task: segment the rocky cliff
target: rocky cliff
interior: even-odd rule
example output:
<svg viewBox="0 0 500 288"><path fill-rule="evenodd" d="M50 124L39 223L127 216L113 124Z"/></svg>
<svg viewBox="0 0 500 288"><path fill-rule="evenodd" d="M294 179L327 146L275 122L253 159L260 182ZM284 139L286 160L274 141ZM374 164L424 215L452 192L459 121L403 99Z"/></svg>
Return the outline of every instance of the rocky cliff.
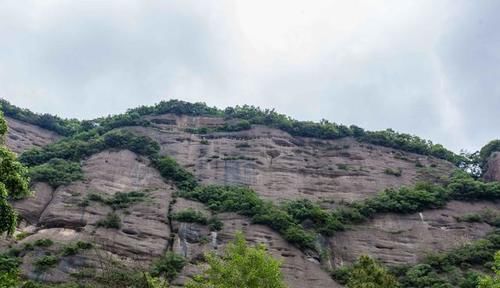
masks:
<svg viewBox="0 0 500 288"><path fill-rule="evenodd" d="M45 183L33 183L34 196L14 203L23 220L18 232L23 232L28 236L19 241L5 240L2 246L22 247L39 239L52 239L56 244L47 249L57 250L66 244L82 240L95 243L96 248L76 255L64 256L56 267L42 273L34 272L33 260L45 251L38 248L27 252L23 259L23 273L30 278L51 282L65 282L86 269L95 269L108 258L129 265L145 266L169 249L187 258L189 262L175 282L178 286L199 270L197 264L203 253L215 250L219 252L238 230L243 231L250 242L266 244L273 255L282 260L285 279L290 287L340 287L324 269L351 262L362 254L368 254L388 264L414 264L428 252L446 250L482 237L494 228L486 223L467 223L456 220L466 212L481 211L485 209L500 210L500 204L491 202L468 202L452 201L443 208L405 215L387 214L378 215L367 222L319 240L322 246L331 252L326 260L300 250L286 241L276 232L266 226L253 224L247 217L231 213L223 213L218 216L224 224L221 231L212 232L204 225L169 220L167 216L190 207L209 216L211 211L201 203L174 197L175 186L163 179L147 158L126 150L108 150L91 156L82 162L84 179L55 189ZM203 183L250 185L262 198L278 203L291 199L310 199L326 209L334 208L340 203L369 198L386 188L413 184L422 180L439 181L450 174L455 165L441 159L359 142L352 138L325 140L292 136L286 132L254 124L251 129L237 132L213 132L201 135L186 128L214 127L224 124L224 118L183 116L165 114L145 117L154 124L148 127L136 126L120 128L138 135L148 136L160 144L162 154L171 156L192 173ZM61 136L36 126L8 118L9 130L7 146L19 153L33 147L39 147L58 140ZM107 229L98 223L114 211L108 204L99 201L96 195L106 198L129 192L141 192L142 200L114 210L123 223L119 229ZM398 171L399 176L387 171Z"/></svg>

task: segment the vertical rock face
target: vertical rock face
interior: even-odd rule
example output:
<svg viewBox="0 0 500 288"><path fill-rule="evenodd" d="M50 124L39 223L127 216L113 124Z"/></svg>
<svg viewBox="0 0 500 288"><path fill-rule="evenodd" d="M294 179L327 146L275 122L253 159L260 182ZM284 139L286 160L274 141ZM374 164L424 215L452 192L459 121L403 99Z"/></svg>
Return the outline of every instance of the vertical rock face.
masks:
<svg viewBox="0 0 500 288"><path fill-rule="evenodd" d="M6 139L6 144L8 148L17 153L20 153L29 149L34 148L39 148L56 141L61 139L61 136L51 131L20 121L7 117L4 118L7 120L8 126L8 133Z"/></svg>
<svg viewBox="0 0 500 288"><path fill-rule="evenodd" d="M217 232L210 232L206 226L190 223L183 223L174 221L173 226L176 233L174 245L174 251L190 260L190 262L195 263L207 252L211 252L222 253L226 244L233 239L236 232L239 231L243 232L250 246L258 243L265 244L272 255L283 262L282 269L285 279L289 287L293 288L312 287L341 287L334 282L327 272L324 271L316 260L306 255L301 251L288 243L277 233L266 226L253 224L249 218L232 213L223 213L218 215L219 219L224 223L222 230ZM210 215L210 212L196 202L182 199L178 199L173 209L173 213L189 208L199 211L206 215ZM200 270L196 265L190 264L177 280L176 284L181 285L192 276L200 272Z"/></svg>
<svg viewBox="0 0 500 288"><path fill-rule="evenodd" d="M203 254L210 251L221 252L237 231L243 231L249 243L264 243L272 255L283 261L283 272L289 287L339 287L322 268L319 262L285 241L279 234L265 226L252 224L249 218L227 212L217 216L225 223L221 231L211 232L206 225L168 221L167 215L189 208L199 211L210 217L211 213L203 204L179 198L173 201L174 186L165 182L147 159L126 150L101 152L82 161L85 180L55 189L44 183L34 183L34 197L13 203L30 227L23 228L33 234L16 244L18 248L37 239L49 238L58 243L53 249L60 249L63 245L79 240L95 243L99 253L87 252L79 256L63 258L58 266L38 279L54 282L64 282L72 279L70 274L100 263L104 254L131 265L148 263L169 249L186 257L189 263L174 284L180 285L200 270L198 265ZM455 168L451 163L438 159L358 142L354 139L324 140L292 136L280 130L259 126L241 132L219 132L200 135L186 132L186 128L216 127L225 123L223 118L162 115L147 118L154 123L149 127L130 127L122 128L137 134L151 137L160 144L162 154L172 156L204 183L249 185L263 198L279 203L284 200L305 198L317 201L325 208L333 208L338 202L365 199L386 188L412 184L421 180L439 181ZM459 223L456 217L486 209L499 210L500 204L451 202L444 208L407 215L379 215L370 221L320 241L333 255L329 262L334 265L351 262L362 254L369 254L389 264L414 263L427 252L448 249L481 237L493 228L483 223ZM33 147L40 147L60 138L53 133L9 118L9 130L7 145L18 152ZM119 193L126 193L138 190L146 196L143 200L115 210L108 204L90 195L97 195L103 199L110 199ZM23 266L26 276L33 278L41 276L31 273L33 261L43 253L37 250L27 253ZM121 227L117 229L99 227L98 222L112 212L120 218ZM491 158L488 172L492 180L500 180L500 156Z"/></svg>
<svg viewBox="0 0 500 288"><path fill-rule="evenodd" d="M222 132L203 135L192 134L185 131L189 123L195 128L213 125L217 118L195 117L190 118L164 115L161 122L166 124L156 124L152 127L135 127L127 128L132 132L151 137L161 145L162 153L173 156L176 160L195 174L204 183L233 184L250 185L260 196L277 202L288 199L309 199L322 202L326 205L333 202L358 200L369 197L385 188L411 184L421 180L435 180L442 176L446 176L453 170L453 165L445 161L434 158L358 142L351 138L335 140L321 140L310 138L294 137L280 130L255 125L252 129L238 132ZM393 176L388 171L401 171L401 176Z"/></svg>
<svg viewBox="0 0 500 288"><path fill-rule="evenodd" d="M461 222L456 219L466 213L478 213L485 210L496 211L500 210L500 203L484 202L471 203L452 201L443 209L428 210L418 213L406 215L394 214L378 215L368 222L354 227L348 231L340 232L330 239L330 246L333 257L333 261L336 265L351 263L361 255L369 255L378 259L387 264L394 265L411 264L416 262L432 252L444 251L483 237L495 228L485 223L473 223Z"/></svg>
<svg viewBox="0 0 500 288"><path fill-rule="evenodd" d="M489 158L486 166L487 168L484 175L484 179L488 181L500 181L500 152L494 152Z"/></svg>

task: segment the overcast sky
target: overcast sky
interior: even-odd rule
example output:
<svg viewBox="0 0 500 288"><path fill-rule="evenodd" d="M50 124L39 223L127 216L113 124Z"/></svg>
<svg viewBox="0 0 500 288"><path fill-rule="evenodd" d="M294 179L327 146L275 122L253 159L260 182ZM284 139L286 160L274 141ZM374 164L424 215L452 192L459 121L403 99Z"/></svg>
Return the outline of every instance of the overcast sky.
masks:
<svg viewBox="0 0 500 288"><path fill-rule="evenodd" d="M123 112L128 108L175 98L190 101L201 101L220 107L248 104L271 108L301 120L319 120L323 118L343 124L355 124L370 130L389 128L418 135L444 145L458 152L462 148L475 151L491 139L500 137L500 1L469 0L319 1L222 0L174 1L115 0L111 1L40 1L0 0L0 96L19 106L67 117L90 118Z"/></svg>

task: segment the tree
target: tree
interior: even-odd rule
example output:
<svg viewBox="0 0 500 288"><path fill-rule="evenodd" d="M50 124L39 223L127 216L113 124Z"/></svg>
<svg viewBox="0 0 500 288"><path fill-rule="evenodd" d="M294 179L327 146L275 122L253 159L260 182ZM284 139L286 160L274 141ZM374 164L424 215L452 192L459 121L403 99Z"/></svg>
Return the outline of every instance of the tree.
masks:
<svg viewBox="0 0 500 288"><path fill-rule="evenodd" d="M206 255L209 268L201 275L196 276L193 281L189 282L186 287L189 288L231 288L235 287L246 288L282 288L286 287L283 281L280 269L282 263L268 254L264 245L257 245L254 247L248 247L246 242L242 233L237 233L234 241L228 245L223 256L221 257L211 254Z"/></svg>
<svg viewBox="0 0 500 288"><path fill-rule="evenodd" d="M347 285L348 288L391 288L400 286L398 282L395 277L386 270L386 269L371 258L367 256L361 256L358 260L354 265L349 277Z"/></svg>
<svg viewBox="0 0 500 288"><path fill-rule="evenodd" d="M10 199L18 199L30 195L28 173L27 168L17 161L16 155L9 150L4 144L3 138L7 131L7 125L2 113L0 111L0 234L7 232L9 235L13 233L15 229L17 220L17 215L15 211L8 201Z"/></svg>
<svg viewBox="0 0 500 288"><path fill-rule="evenodd" d="M494 276L485 276L480 278L478 288L500 288L500 251L497 251L495 255L495 262L493 266L493 270L495 274Z"/></svg>

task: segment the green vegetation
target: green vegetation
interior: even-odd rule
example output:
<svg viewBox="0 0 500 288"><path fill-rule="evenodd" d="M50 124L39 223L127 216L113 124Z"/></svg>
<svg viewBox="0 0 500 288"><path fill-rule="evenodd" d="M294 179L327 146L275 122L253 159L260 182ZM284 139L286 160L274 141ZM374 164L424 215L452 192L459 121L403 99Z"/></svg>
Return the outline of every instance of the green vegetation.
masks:
<svg viewBox="0 0 500 288"><path fill-rule="evenodd" d="M127 149L139 154L147 156L153 156L157 154L159 150L159 145L148 137L141 136L137 136L130 132L117 130L106 133L101 136L95 131L86 133L82 133L77 135L46 146L40 149L34 149L24 152L20 157L20 161L26 165L31 166L40 165L56 158L62 159L73 162L78 162L94 154L104 150L113 148L120 149Z"/></svg>
<svg viewBox="0 0 500 288"><path fill-rule="evenodd" d="M494 211L489 209L485 209L477 213L469 213L457 218L457 221L461 222L480 223L486 223L492 226L499 227L500 229L500 212Z"/></svg>
<svg viewBox="0 0 500 288"><path fill-rule="evenodd" d="M217 128L210 128L204 127L191 130L195 133L206 133L216 131L239 131L248 129L255 124L264 125L283 130L295 136L312 137L324 139L337 139L345 137L354 137L360 141L424 155L428 155L447 160L458 165L468 160L464 157L453 153L442 146L409 134L398 133L390 129L382 131L366 131L354 125L349 127L324 120L318 122L295 120L287 116L268 109L263 110L257 107L247 105L232 107L221 110L214 107L209 107L203 103L190 103L177 100L163 101L153 106L143 106L129 110L123 114L101 118L91 121L64 120L54 116L46 115L38 115L27 110L18 108L3 100L4 105L3 109L8 116L54 131L62 135L89 139L91 135L101 135L113 129L128 126L147 126L151 124L141 116L170 113L179 115L202 116L214 116L223 117L228 121L224 126ZM66 157L56 157L68 160Z"/></svg>
<svg viewBox="0 0 500 288"><path fill-rule="evenodd" d="M196 276L193 280L187 283L186 288L223 287L269 288L278 288L285 287L280 269L281 263L267 253L265 246L259 245L252 247L248 246L242 234L238 233L233 243L229 243L222 258L214 254L206 254L206 258L208 265L208 269L201 275Z"/></svg>
<svg viewBox="0 0 500 288"><path fill-rule="evenodd" d="M15 154L10 151L7 147L3 145L3 139L7 131L7 124L1 112L0 113L0 236L5 233L10 235L14 232L17 222L17 214L9 202L10 199L19 199L30 195L28 171L22 164L17 161Z"/></svg>
<svg viewBox="0 0 500 288"><path fill-rule="evenodd" d="M288 213L293 219L297 223L302 223L307 220L311 221L310 222L309 226L317 232L325 235L329 236L333 235L335 231L339 231L344 230L344 226L337 215L333 213L329 213L321 208L316 204L309 200L294 200L286 202L282 205L282 209Z"/></svg>
<svg viewBox="0 0 500 288"><path fill-rule="evenodd" d="M55 266L59 263L59 258L53 255L46 255L37 259L33 262L34 268L35 266L36 271L41 272L45 271Z"/></svg>
<svg viewBox="0 0 500 288"><path fill-rule="evenodd" d="M16 240L19 241L20 241L29 236L33 234L25 231L22 231L15 235Z"/></svg>
<svg viewBox="0 0 500 288"><path fill-rule="evenodd" d="M81 129L81 125L79 121L75 119L68 120L59 118L59 117L47 114L37 114L25 109L20 108L13 105L4 99L0 99L0 107L5 115L14 119L29 123L40 127L57 133L64 136L68 136L73 134Z"/></svg>
<svg viewBox="0 0 500 288"><path fill-rule="evenodd" d="M181 222L196 223L204 225L208 225L208 218L204 214L199 211L196 211L191 208L188 208L188 209L174 213L172 216L172 219Z"/></svg>
<svg viewBox="0 0 500 288"><path fill-rule="evenodd" d="M492 269L495 275L493 276L484 276L479 279L479 283L478 288L500 288L500 251L496 251L498 252L495 255L495 261Z"/></svg>
<svg viewBox="0 0 500 288"><path fill-rule="evenodd" d="M496 230L483 239L462 246L447 252L441 253L431 254L421 263L417 265L409 267L401 267L394 270L398 277L403 287L413 287L417 288L432 287L476 287L478 283L479 274L471 271L483 269L486 272L494 259L493 256L496 251L500 249L500 230Z"/></svg>
<svg viewBox="0 0 500 288"><path fill-rule="evenodd" d="M19 272L18 267L20 263L19 259L6 254L0 254L0 287L11 288L17 288L19 281Z"/></svg>
<svg viewBox="0 0 500 288"><path fill-rule="evenodd" d="M55 158L50 160L46 163L36 166L30 169L30 176L32 181L45 182L56 188L56 187L69 184L74 181L83 180L83 173L81 167L79 163L71 162L61 159Z"/></svg>
<svg viewBox="0 0 500 288"><path fill-rule="evenodd" d="M215 216L213 217L211 217L208 221L208 226L210 231L218 231L222 230L224 224L223 223L220 219Z"/></svg>
<svg viewBox="0 0 500 288"><path fill-rule="evenodd" d="M37 239L33 244L34 246L41 247L48 247L52 246L54 242L50 239Z"/></svg>
<svg viewBox="0 0 500 288"><path fill-rule="evenodd" d="M110 229L120 229L122 224L121 221L120 217L115 213L113 212L109 213L108 213L106 217L103 219L101 219L95 223L97 227L102 227Z"/></svg>
<svg viewBox="0 0 500 288"><path fill-rule="evenodd" d="M145 200L147 196L144 192L136 191L132 191L130 192L119 192L115 193L112 197L106 198L94 193L90 193L85 200L81 204L80 202L80 206L88 206L89 201L101 202L100 203L110 206L114 210L123 209L127 208L136 203L141 202Z"/></svg>
<svg viewBox="0 0 500 288"><path fill-rule="evenodd" d="M234 212L251 217L254 223L267 225L282 234L285 239L301 248L308 249L315 249L314 244L314 236L308 232L291 216L284 210L270 202L266 202L260 199L254 191L247 187L229 186L220 186L212 185L210 186L199 186L190 191L184 191L181 196L204 203L212 210L216 212Z"/></svg>
<svg viewBox="0 0 500 288"><path fill-rule="evenodd" d="M489 276L481 276L479 270L487 271L493 260L493 255L500 247L500 229L489 235L485 238L457 248L447 252L432 254L428 256L419 264L408 266L393 267L390 269L391 273L373 260L363 255L353 266L343 266L333 271L332 276L336 281L342 284L347 284L347 287L391 287L426 288L449 288L453 287L470 288L477 288L481 279L489 279Z"/></svg>
<svg viewBox="0 0 500 288"><path fill-rule="evenodd" d="M500 152L500 140L492 140L487 144L483 147L481 149L479 152L478 159L476 160L480 163L477 163L484 169L488 168L486 166L488 158L495 152Z"/></svg>
<svg viewBox="0 0 500 288"><path fill-rule="evenodd" d="M344 267L333 272L332 275L338 282L345 285L349 288L363 288L367 287L374 288L386 288L390 287L392 288L399 287L399 284L395 276L390 273L386 268L368 256L362 256L350 267Z"/></svg>
<svg viewBox="0 0 500 288"><path fill-rule="evenodd" d="M92 248L94 246L90 243L82 241L78 241L78 242L71 244L69 244L63 247L62 254L64 256L69 256L78 254L81 250L87 250Z"/></svg>
<svg viewBox="0 0 500 288"><path fill-rule="evenodd" d="M199 211L196 211L189 207L188 209L174 213L172 216L172 219L181 222L193 223L197 223L203 225L208 225L210 231L220 231L223 227L223 222L215 216L209 218L205 215Z"/></svg>
<svg viewBox="0 0 500 288"><path fill-rule="evenodd" d="M178 274L182 271L183 267L187 264L186 260L181 256L172 252L167 252L164 256L157 260L153 263L151 271L151 275L157 277L161 276L166 278L169 282L176 278Z"/></svg>
<svg viewBox="0 0 500 288"><path fill-rule="evenodd" d="M197 181L193 175L182 167L172 158L168 156L164 156L157 159L154 162L155 167L159 170L160 174L165 178L173 181L179 189L184 190L191 190L197 186Z"/></svg>
<svg viewBox="0 0 500 288"><path fill-rule="evenodd" d="M386 168L384 171L385 174L392 175L398 177L400 177L402 174L402 170L403 169L399 168L395 170L390 168Z"/></svg>

